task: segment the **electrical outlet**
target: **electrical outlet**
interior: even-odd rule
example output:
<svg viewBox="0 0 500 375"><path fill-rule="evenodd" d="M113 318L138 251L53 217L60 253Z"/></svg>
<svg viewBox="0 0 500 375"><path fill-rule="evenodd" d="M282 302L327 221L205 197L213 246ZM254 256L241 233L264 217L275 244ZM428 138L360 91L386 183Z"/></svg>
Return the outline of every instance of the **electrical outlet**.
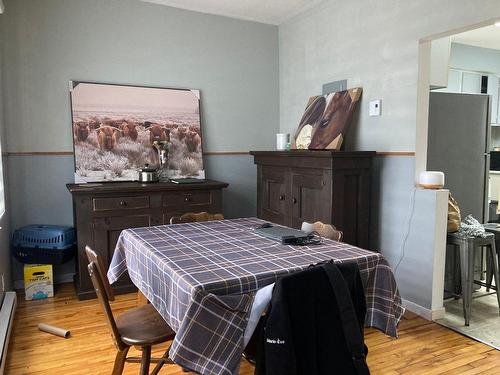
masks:
<svg viewBox="0 0 500 375"><path fill-rule="evenodd" d="M377 99L379 100L374 100L369 103L369 116L373 116L371 117L377 116L381 116L381 107L382 103L381 99Z"/></svg>

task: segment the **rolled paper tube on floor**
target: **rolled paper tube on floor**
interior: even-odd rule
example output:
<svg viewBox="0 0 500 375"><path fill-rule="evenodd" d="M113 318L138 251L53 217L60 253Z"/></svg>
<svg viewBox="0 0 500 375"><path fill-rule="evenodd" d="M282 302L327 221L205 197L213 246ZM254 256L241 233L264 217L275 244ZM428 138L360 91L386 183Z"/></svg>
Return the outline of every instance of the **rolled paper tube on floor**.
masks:
<svg viewBox="0 0 500 375"><path fill-rule="evenodd" d="M39 330L58 336L65 338L68 338L70 335L70 331L62 328L57 327L42 323L41 322L38 326Z"/></svg>

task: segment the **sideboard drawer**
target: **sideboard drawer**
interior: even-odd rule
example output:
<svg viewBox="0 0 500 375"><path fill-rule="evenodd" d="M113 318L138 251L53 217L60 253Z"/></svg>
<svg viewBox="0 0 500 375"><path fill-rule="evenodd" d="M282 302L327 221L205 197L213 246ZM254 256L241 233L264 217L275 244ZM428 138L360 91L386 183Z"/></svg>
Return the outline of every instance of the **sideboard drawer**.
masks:
<svg viewBox="0 0 500 375"><path fill-rule="evenodd" d="M93 198L93 210L97 212L102 211L116 210L125 209L141 209L150 207L150 196L129 196L127 197L113 197Z"/></svg>
<svg viewBox="0 0 500 375"><path fill-rule="evenodd" d="M148 184L136 182L119 182L96 184L68 184L67 187L73 196L74 222L77 231L78 251L75 280L76 291L79 299L87 299L96 297L94 289L88 271L88 261L84 247L89 246L101 255L106 269L110 266L114 251L121 232L125 229L130 228L161 225L169 222L171 216L178 216L188 212L208 211L212 213L223 213L222 190L229 184L216 181L207 180L194 186L179 185L168 182L159 182ZM116 294L134 292L138 290L125 273L112 287Z"/></svg>
<svg viewBox="0 0 500 375"><path fill-rule="evenodd" d="M147 215L140 215L120 216L114 217L98 218L94 219L93 224L94 230L101 231L108 231L112 230L116 231L120 231L124 229L150 226L152 219L152 215L145 214Z"/></svg>
<svg viewBox="0 0 500 375"><path fill-rule="evenodd" d="M184 192L175 192L164 194L163 199L163 206L170 207L177 207L181 206L186 207L191 207L211 205L213 200L211 191L186 191Z"/></svg>

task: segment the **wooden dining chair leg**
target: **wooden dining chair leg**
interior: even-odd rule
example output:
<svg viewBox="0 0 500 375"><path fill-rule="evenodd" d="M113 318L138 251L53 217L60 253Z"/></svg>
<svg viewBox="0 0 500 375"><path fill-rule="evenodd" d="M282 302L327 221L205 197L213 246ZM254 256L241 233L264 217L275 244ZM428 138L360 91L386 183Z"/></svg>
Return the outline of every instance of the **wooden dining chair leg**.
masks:
<svg viewBox="0 0 500 375"><path fill-rule="evenodd" d="M158 363L157 364L153 370L150 375L157 375L165 363L166 364L174 364L174 363L169 357L170 346L165 352L162 357L158 359ZM151 361L153 362L153 358Z"/></svg>
<svg viewBox="0 0 500 375"><path fill-rule="evenodd" d="M151 358L151 346L146 346L142 348L142 357L141 364L140 375L149 375L149 371Z"/></svg>
<svg viewBox="0 0 500 375"><path fill-rule="evenodd" d="M112 375L121 375L123 372L126 359L129 349L129 347L126 347L126 348L122 350L118 350L117 355L116 354L113 370Z"/></svg>

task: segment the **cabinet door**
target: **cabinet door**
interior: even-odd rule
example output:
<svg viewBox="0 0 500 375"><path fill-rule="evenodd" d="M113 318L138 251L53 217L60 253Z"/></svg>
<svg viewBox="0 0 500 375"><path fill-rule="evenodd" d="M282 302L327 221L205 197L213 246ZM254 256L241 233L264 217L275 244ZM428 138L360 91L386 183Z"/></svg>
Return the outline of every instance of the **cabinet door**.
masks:
<svg viewBox="0 0 500 375"><path fill-rule="evenodd" d="M451 43L451 38L449 37L437 39L432 41L431 46L431 65L430 84L431 88L447 87L449 70L449 66Z"/></svg>
<svg viewBox="0 0 500 375"><path fill-rule="evenodd" d="M451 70L449 71L448 80L448 86L446 91L448 92L452 92L459 93L462 91L462 72L455 70Z"/></svg>
<svg viewBox="0 0 500 375"><path fill-rule="evenodd" d="M149 214L137 215L114 217L95 218L93 223L94 241L94 249L102 258L106 267L108 267L112 259L117 241L122 230L129 228L150 226L153 222L158 221ZM127 274L124 274L117 282L113 284L113 289L128 288L133 289L134 287L130 279Z"/></svg>
<svg viewBox="0 0 500 375"><path fill-rule="evenodd" d="M465 93L480 94L481 92L481 85L482 75L478 73L464 72L463 71L462 78L462 92Z"/></svg>
<svg viewBox="0 0 500 375"><path fill-rule="evenodd" d="M496 76L496 80L497 86L496 95L497 96L492 98L492 107L494 107L496 112L496 117L491 119L492 123L494 120L496 125L500 126L500 77Z"/></svg>
<svg viewBox="0 0 500 375"><path fill-rule="evenodd" d="M310 222L321 221L324 223L331 223L331 172L327 171L311 169L292 169L291 174L292 204L291 226L299 229L304 221Z"/></svg>
<svg viewBox="0 0 500 375"><path fill-rule="evenodd" d="M275 223L284 225L287 224L287 187L287 169L285 168L264 165L259 167L258 190L259 188L258 201L258 217Z"/></svg>
<svg viewBox="0 0 500 375"><path fill-rule="evenodd" d="M494 124L498 124L498 118L499 96L499 77L494 75L489 75L488 78L487 94L491 96L491 106L490 119L490 123Z"/></svg>
<svg viewBox="0 0 500 375"><path fill-rule="evenodd" d="M435 90L433 91L441 92L445 92L458 93L462 92L462 72L457 70L451 69L450 69L448 73L448 82L447 87L440 89Z"/></svg>

